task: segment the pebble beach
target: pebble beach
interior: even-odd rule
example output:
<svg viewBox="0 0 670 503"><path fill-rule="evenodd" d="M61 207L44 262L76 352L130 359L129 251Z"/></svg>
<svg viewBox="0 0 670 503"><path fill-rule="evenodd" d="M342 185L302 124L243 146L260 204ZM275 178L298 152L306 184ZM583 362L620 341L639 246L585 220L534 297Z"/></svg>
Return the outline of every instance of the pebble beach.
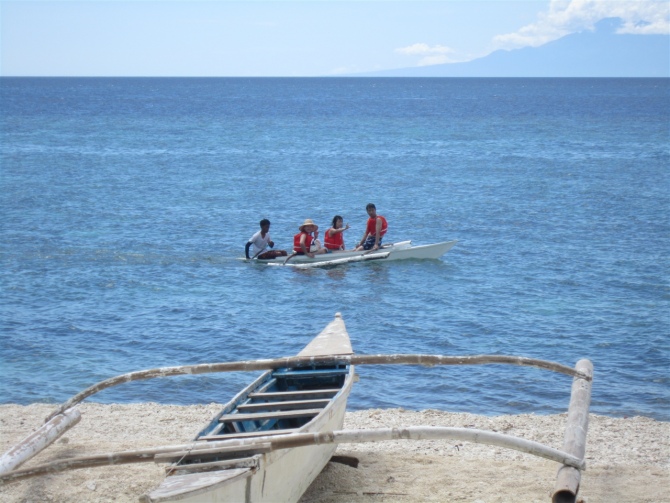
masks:
<svg viewBox="0 0 670 503"><path fill-rule="evenodd" d="M401 441L340 445L335 454L356 458L359 462L357 468L331 461L303 496L301 502L351 503L396 502L550 502L558 467L556 463L511 450L451 440L433 441ZM670 423L643 417L610 417L591 414L586 451L587 468L583 473L578 501L585 503L607 502L658 503L670 501ZM197 432L220 408L219 404L180 406L151 403L125 404L87 404L80 405L82 420L51 446L22 467L28 467L62 458L181 443L192 439ZM164 476L164 466L151 463L90 468L38 477L0 486L0 500L6 503L31 502L137 502L138 498L158 485ZM413 411L397 409L368 409L346 413L344 429L419 426L447 426L485 429L537 441L561 450L567 415L506 415L493 417L433 410ZM33 404L28 406L0 405L0 447L3 452L38 428L54 405Z"/></svg>

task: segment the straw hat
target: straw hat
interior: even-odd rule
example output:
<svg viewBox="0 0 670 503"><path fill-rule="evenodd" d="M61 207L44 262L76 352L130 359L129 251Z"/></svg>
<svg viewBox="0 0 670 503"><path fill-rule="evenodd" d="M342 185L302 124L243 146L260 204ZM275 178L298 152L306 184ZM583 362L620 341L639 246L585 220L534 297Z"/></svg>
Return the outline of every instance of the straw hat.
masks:
<svg viewBox="0 0 670 503"><path fill-rule="evenodd" d="M300 227L299 225L299 229L302 233L304 227L310 225L316 227L315 231L316 230L318 230L318 225L314 223L312 219L306 219Z"/></svg>

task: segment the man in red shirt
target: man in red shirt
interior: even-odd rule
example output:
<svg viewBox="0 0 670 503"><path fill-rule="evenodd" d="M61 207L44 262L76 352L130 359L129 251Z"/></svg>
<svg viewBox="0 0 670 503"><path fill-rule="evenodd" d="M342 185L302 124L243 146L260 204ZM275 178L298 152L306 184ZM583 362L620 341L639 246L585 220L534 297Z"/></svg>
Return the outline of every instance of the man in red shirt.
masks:
<svg viewBox="0 0 670 503"><path fill-rule="evenodd" d="M369 203L366 207L366 210L369 216L366 227L366 231L356 249L357 251L362 250L376 250L380 248L383 237L387 231L388 225L385 217L376 214L376 207L373 203Z"/></svg>

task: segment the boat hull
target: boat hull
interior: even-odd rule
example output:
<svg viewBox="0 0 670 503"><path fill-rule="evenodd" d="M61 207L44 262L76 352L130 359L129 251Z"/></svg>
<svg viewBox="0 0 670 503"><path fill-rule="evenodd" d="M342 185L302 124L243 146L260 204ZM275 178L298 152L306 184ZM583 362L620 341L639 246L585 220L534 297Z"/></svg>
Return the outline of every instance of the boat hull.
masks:
<svg viewBox="0 0 670 503"><path fill-rule="evenodd" d="M332 456L337 447L334 443L283 450L257 455L257 468L249 468L225 470L226 473L209 472L174 476L168 478L162 487L170 491L162 491L160 487L143 500L157 502L177 501L187 503L217 503L226 502L267 503L297 502ZM342 395L330 408L312 422L301 433L342 430L346 407L346 403L353 381L353 367L352 378L348 380L347 388L342 390Z"/></svg>
<svg viewBox="0 0 670 503"><path fill-rule="evenodd" d="M445 242L416 246L412 246L410 240L387 245L375 251L343 251L317 255L312 258L302 255L293 256L287 261L287 257L280 257L270 260L253 260L254 263L273 265L289 265L295 267L323 267L362 261L389 261L413 259L419 260L432 259L438 259L452 248L458 242L454 240Z"/></svg>
<svg viewBox="0 0 670 503"><path fill-rule="evenodd" d="M201 472L178 474L167 477L158 488L141 499L146 502L166 502L170 501L191 502L297 502L331 457L336 448L336 444L321 444L259 453L250 455L241 448L239 454L217 462L239 462L247 465ZM273 410L277 402L255 401L259 395L291 395L291 400L280 403L299 405L292 397L299 395L311 395L313 399L327 393L332 396L322 410L300 427L290 430L296 433L314 433L342 429L348 396L354 380L354 366L348 365L341 368L337 366L272 370L266 372L235 396L196 438L196 440L221 440L230 439L248 443L266 435L278 434L287 431L276 424L279 429L252 429L260 425L267 425L270 420L240 419L253 416L242 407ZM301 351L298 356L342 355L353 354L342 319L338 317L330 324ZM279 391L277 387L282 379L282 388L290 386L302 389L298 391ZM206 464L206 459L187 465L187 469L199 470L199 462ZM239 418L234 421L236 432L226 431L233 427L220 424L233 424L232 418ZM288 410L274 413L292 415L291 407L284 407ZM274 412L259 412L263 417L271 416ZM316 377L304 377L313 373ZM247 428L253 431L240 431Z"/></svg>

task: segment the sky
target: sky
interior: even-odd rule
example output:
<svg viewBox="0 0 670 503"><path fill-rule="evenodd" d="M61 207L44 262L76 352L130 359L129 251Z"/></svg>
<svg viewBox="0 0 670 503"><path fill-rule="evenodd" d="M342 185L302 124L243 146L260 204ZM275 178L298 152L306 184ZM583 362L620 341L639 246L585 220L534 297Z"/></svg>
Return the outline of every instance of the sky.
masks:
<svg viewBox="0 0 670 503"><path fill-rule="evenodd" d="M432 0L243 0L112 0L0 1L0 76L285 76L289 77L330 76L466 61L482 57L496 50L538 46L572 33L591 29L599 20L609 17L619 17L625 20L620 32L644 35L670 33L670 3L666 0Z"/></svg>

